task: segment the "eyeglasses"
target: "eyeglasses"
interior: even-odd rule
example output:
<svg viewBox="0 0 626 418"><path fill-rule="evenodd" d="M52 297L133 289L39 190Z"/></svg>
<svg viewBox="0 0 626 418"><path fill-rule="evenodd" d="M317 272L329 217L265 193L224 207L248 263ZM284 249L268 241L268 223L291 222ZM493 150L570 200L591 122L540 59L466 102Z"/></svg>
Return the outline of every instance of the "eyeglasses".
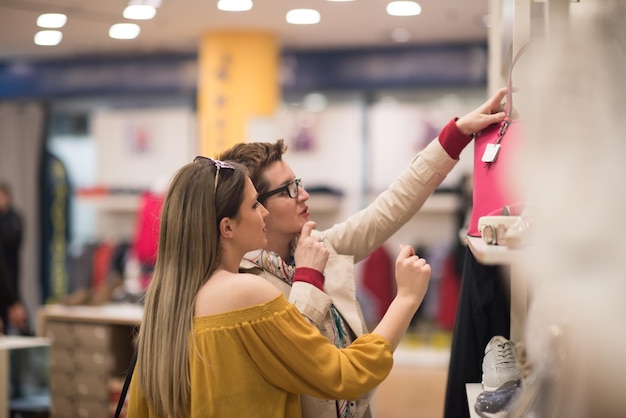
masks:
<svg viewBox="0 0 626 418"><path fill-rule="evenodd" d="M213 163L216 168L214 183L214 195L218 186L219 175L220 169L229 169L233 170L236 168L231 165L223 161L210 158L202 156L196 156L193 161L195 162L202 161L207 161Z"/></svg>
<svg viewBox="0 0 626 418"><path fill-rule="evenodd" d="M302 182L299 177L283 186L259 195L257 199L259 202L263 202L273 195L281 193L286 191L289 197L293 199L298 199L299 190L302 186Z"/></svg>

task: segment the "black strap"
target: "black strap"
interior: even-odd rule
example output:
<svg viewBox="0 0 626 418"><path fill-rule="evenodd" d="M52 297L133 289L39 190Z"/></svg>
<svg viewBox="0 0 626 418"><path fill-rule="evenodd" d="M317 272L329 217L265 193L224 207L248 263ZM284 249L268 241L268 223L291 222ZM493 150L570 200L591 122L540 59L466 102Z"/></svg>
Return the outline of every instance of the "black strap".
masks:
<svg viewBox="0 0 626 418"><path fill-rule="evenodd" d="M115 414L115 418L119 418L122 409L126 398L126 396L130 383L135 366L137 358L137 349L135 349L132 357L130 363L123 387L119 398L118 403Z"/></svg>

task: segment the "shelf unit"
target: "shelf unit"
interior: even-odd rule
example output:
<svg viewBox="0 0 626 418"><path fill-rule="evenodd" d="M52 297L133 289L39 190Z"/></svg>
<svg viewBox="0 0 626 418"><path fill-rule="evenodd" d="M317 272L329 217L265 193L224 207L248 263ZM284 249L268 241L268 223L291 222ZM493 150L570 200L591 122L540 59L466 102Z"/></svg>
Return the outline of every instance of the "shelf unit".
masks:
<svg viewBox="0 0 626 418"><path fill-rule="evenodd" d="M475 404L478 397L483 390L481 383L466 383L466 392L468 401L469 411L470 418L480 418L474 407Z"/></svg>
<svg viewBox="0 0 626 418"><path fill-rule="evenodd" d="M51 305L45 306L39 311L38 322L38 333L47 337L51 341L50 360L50 392L52 417L109 418L117 403L117 399L112 399L119 381L123 379L128 368L134 348L133 343L136 327L140 324L144 308L138 305L126 304L112 304L101 306L71 306Z"/></svg>
<svg viewBox="0 0 626 418"><path fill-rule="evenodd" d="M42 347L47 347L51 344L48 338L20 336L0 336L0 418L9 418L9 403L10 367L10 351L15 350L21 350Z"/></svg>
<svg viewBox="0 0 626 418"><path fill-rule="evenodd" d="M510 47L511 56L515 56L520 49L530 41L538 27L538 22L543 25L541 32L542 36L548 39L555 34L563 31L568 27L570 19L570 3L575 3L580 0L489 0L489 14L492 18L489 33L489 52L488 87L491 94L507 83L503 75L509 72L502 52ZM528 300L528 292L525 281L521 278L517 266L520 252L501 246L491 246L486 244L479 238L468 237L468 245L479 262L486 264L511 266L511 339L516 342L522 338L527 310ZM540 4L542 8L541 19L536 18L532 12L533 5ZM516 74L516 78L524 80L526 76L522 68ZM527 106L520 95L521 100L517 100L517 105Z"/></svg>
<svg viewBox="0 0 626 418"><path fill-rule="evenodd" d="M508 71L502 51L510 47L511 56L515 56L520 49L531 40L534 21L532 16L531 9L533 3L543 3L543 36L548 38L554 34L563 31L569 24L570 4L580 0L489 0L490 25L488 42L489 46L488 90L490 95L506 84L504 76ZM488 245L479 237L466 236L464 239L477 261L486 265L500 265L510 268L511 310L511 319L510 339L515 342L523 340L528 309L529 290L527 282L520 272L519 264L522 260L523 251L496 245ZM482 392L481 383L466 383L466 391L470 417L479 417L474 408L477 396ZM512 12L509 21L504 17L505 8ZM522 72L515 76L523 80L526 75Z"/></svg>

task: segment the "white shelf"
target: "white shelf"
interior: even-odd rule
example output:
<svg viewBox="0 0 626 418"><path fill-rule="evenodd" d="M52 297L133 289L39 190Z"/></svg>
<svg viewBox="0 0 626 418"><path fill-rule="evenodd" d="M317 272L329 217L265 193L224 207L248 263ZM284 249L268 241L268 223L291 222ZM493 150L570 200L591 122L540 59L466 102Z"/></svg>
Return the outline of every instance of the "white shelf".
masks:
<svg viewBox="0 0 626 418"><path fill-rule="evenodd" d="M126 212L135 213L139 209L140 197L139 195L127 194L110 194L102 196L78 196L78 203L89 205L101 211L114 212Z"/></svg>
<svg viewBox="0 0 626 418"><path fill-rule="evenodd" d="M12 336L0 336L0 418L8 418L9 414L8 407L9 403L10 371L9 351L18 349L22 349L38 347L46 347L50 345L50 341L46 338L40 337Z"/></svg>
<svg viewBox="0 0 626 418"><path fill-rule="evenodd" d="M40 337L14 336L3 335L5 336L0 336L0 351L5 350L10 350L28 348L38 347L45 346L49 346L50 342L48 338Z"/></svg>
<svg viewBox="0 0 626 418"><path fill-rule="evenodd" d="M481 237L466 236L466 242L475 257L481 264L488 265L495 265L510 264L516 260L522 251L512 249L506 246L498 245L489 245L485 243Z"/></svg>
<svg viewBox="0 0 626 418"><path fill-rule="evenodd" d="M478 395L483 391L481 383L466 383L466 391L468 403L469 411L470 418L480 418L474 407L477 399Z"/></svg>
<svg viewBox="0 0 626 418"><path fill-rule="evenodd" d="M76 306L54 305L47 305L41 308L39 312L40 318L53 319L70 320L81 322L130 325L136 325L140 324L143 313L143 308L141 305L127 304L111 304L99 306Z"/></svg>

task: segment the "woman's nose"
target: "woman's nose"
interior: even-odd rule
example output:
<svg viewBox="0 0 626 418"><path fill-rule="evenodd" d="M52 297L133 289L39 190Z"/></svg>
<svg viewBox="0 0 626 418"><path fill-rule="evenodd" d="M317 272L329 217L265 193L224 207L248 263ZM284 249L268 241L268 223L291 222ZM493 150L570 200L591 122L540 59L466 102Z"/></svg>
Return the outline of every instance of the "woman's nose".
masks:
<svg viewBox="0 0 626 418"><path fill-rule="evenodd" d="M303 202L309 199L310 196L303 186L299 186L298 199L296 200Z"/></svg>
<svg viewBox="0 0 626 418"><path fill-rule="evenodd" d="M264 205L259 203L261 209L261 213L263 218L267 217L269 214L269 212Z"/></svg>

